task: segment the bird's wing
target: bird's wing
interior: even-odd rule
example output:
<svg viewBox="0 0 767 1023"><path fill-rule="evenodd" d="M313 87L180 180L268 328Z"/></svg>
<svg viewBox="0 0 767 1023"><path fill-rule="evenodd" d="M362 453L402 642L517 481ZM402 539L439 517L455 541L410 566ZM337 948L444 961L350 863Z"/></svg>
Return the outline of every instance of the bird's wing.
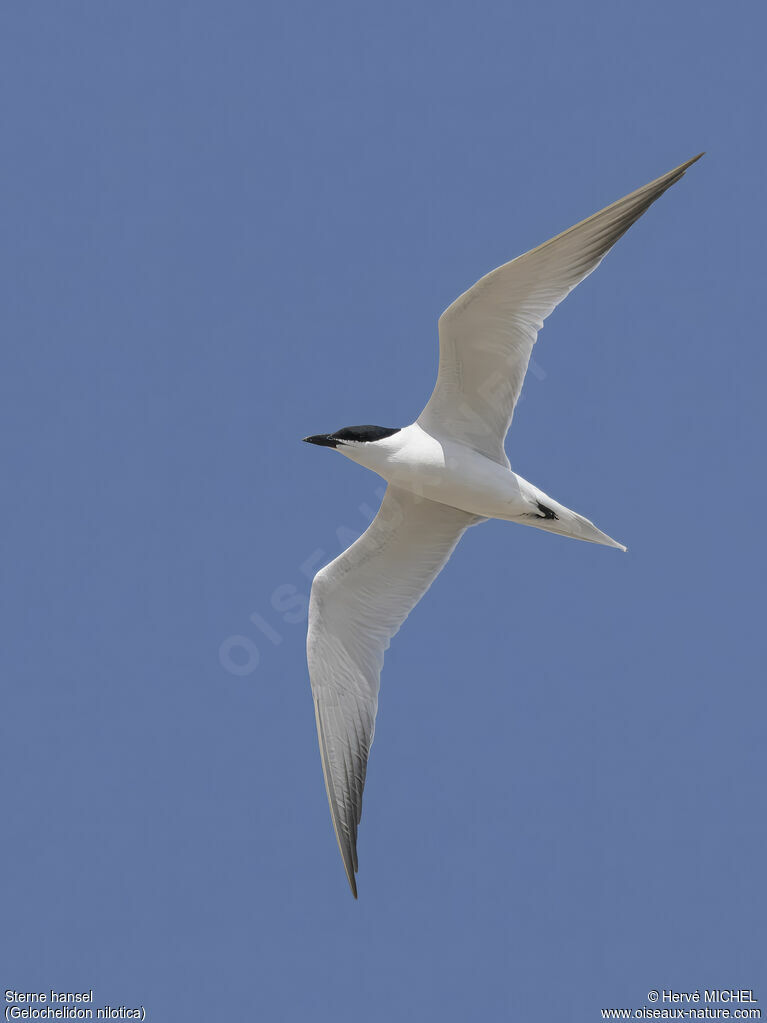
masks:
<svg viewBox="0 0 767 1023"><path fill-rule="evenodd" d="M483 520L461 510L431 501L390 485L375 520L356 542L315 576L310 597L307 653L325 783L337 839L352 892L357 896L355 874L358 868L356 842L368 756L373 737L380 673L390 640L441 570L467 527Z"/></svg>
<svg viewBox="0 0 767 1023"><path fill-rule="evenodd" d="M570 291L596 268L607 252L638 218L703 154L689 161L537 247L487 274L443 311L439 321L440 358L437 384L418 422L428 432L460 441L503 465L509 465L503 445L521 389L534 343L545 319Z"/></svg>

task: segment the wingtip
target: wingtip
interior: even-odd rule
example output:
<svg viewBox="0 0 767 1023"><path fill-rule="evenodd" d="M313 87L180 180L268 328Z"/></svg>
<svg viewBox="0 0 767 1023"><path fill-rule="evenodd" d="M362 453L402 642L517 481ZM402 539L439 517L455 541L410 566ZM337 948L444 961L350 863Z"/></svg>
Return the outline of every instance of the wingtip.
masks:
<svg viewBox="0 0 767 1023"><path fill-rule="evenodd" d="M706 154L704 150L678 167L677 170L678 173L683 173L691 166L699 160Z"/></svg>
<svg viewBox="0 0 767 1023"><path fill-rule="evenodd" d="M649 187L656 185L662 185L664 191L676 182L678 182L688 169L705 155L704 151L674 168L654 181L650 183Z"/></svg>

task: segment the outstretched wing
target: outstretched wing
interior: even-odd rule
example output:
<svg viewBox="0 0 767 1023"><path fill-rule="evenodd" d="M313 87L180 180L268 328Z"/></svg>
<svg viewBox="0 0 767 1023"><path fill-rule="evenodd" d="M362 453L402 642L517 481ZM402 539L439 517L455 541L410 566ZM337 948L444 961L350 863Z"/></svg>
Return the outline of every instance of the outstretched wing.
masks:
<svg viewBox="0 0 767 1023"><path fill-rule="evenodd" d="M533 346L545 319L570 291L595 269L608 251L639 217L704 154L699 155L532 250L484 276L445 310L439 321L440 357L437 384L418 422L427 432L457 440L503 465L509 465L503 444L523 382Z"/></svg>
<svg viewBox="0 0 767 1023"><path fill-rule="evenodd" d="M311 591L307 651L325 783L337 839L352 892L357 897L355 874L358 868L356 842L368 756L373 737L381 667L391 639L447 561L466 528L482 519L463 511L431 501L390 485L375 519L366 532L341 555L315 575Z"/></svg>

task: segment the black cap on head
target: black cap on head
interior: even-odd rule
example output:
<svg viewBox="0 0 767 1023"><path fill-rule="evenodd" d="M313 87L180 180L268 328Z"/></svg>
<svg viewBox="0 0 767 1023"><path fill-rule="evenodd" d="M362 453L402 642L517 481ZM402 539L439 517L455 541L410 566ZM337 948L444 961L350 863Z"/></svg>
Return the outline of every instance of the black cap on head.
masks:
<svg viewBox="0 0 767 1023"><path fill-rule="evenodd" d="M338 443L343 441L356 442L372 442L386 438L398 432L400 428L386 428L373 425L363 425L342 428L331 434L317 435L303 438L304 441L322 446L337 447Z"/></svg>

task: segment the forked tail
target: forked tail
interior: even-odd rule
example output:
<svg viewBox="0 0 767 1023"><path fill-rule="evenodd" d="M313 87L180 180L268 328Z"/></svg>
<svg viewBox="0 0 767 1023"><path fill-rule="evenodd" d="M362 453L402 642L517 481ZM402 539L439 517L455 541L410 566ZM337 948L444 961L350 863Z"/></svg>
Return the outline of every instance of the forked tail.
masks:
<svg viewBox="0 0 767 1023"><path fill-rule="evenodd" d="M521 491L528 509L524 514L509 516L515 521L561 535L626 551L628 547L618 542L596 527L593 522L556 501L527 481L517 476Z"/></svg>
<svg viewBox="0 0 767 1023"><path fill-rule="evenodd" d="M553 533L626 551L627 547L615 540L599 529L588 519L554 502L546 502L547 510L553 512L554 516L544 516L540 519L532 518L518 520Z"/></svg>

